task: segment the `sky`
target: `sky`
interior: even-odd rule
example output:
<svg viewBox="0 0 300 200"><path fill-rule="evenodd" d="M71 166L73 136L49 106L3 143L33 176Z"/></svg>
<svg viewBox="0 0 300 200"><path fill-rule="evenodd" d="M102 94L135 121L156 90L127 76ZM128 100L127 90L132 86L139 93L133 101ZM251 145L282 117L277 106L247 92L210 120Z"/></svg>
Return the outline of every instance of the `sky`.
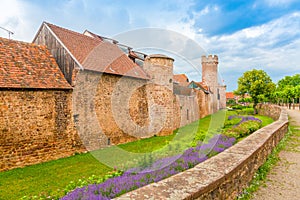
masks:
<svg viewBox="0 0 300 200"><path fill-rule="evenodd" d="M174 69L175 73L186 73L190 80L201 81L201 55L206 54L219 55L219 76L227 86L227 91L237 90L237 80L246 71L253 69L262 69L267 72L275 83L285 76L290 76L300 72L300 0L226 0L171 0L154 0L150 1L138 0L39 0L0 0L0 26L14 32L12 39L31 42L43 21L49 22L74 31L82 32L86 29L103 36L117 39L121 43L126 44L146 53L163 53L175 58ZM0 37L8 37L8 33L0 28Z"/></svg>

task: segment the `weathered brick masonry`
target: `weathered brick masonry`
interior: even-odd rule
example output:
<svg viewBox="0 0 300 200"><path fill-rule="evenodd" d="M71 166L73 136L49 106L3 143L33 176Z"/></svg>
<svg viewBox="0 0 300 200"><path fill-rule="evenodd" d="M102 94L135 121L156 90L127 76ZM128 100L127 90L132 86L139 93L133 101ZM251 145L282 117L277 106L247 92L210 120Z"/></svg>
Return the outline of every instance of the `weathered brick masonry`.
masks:
<svg viewBox="0 0 300 200"><path fill-rule="evenodd" d="M67 82L54 59L45 46L40 46L33 44L0 38L0 171L32 164L53 160L58 158L65 157L84 150L82 145L76 132L72 118L72 88Z"/></svg>
<svg viewBox="0 0 300 200"><path fill-rule="evenodd" d="M79 139L72 120L72 90L28 90L0 90L0 171L23 166L47 161L73 155L75 151L80 152L84 149Z"/></svg>
<svg viewBox="0 0 300 200"><path fill-rule="evenodd" d="M87 149L92 150L111 144L116 144L123 143L135 140L138 138L147 136L147 128L149 123L147 98L145 90L145 80L122 76L112 76L108 74L104 74L85 70L78 74L73 94L73 104L77 127L79 135Z"/></svg>

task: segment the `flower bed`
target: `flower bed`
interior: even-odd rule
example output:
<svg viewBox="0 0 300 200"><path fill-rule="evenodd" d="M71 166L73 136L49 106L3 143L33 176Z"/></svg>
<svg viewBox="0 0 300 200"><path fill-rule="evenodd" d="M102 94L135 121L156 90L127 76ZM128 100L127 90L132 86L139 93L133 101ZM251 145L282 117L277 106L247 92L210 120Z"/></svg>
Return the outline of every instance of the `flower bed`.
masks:
<svg viewBox="0 0 300 200"><path fill-rule="evenodd" d="M233 126L227 129L224 129L224 131L222 133L230 137L233 137L237 139L240 139L247 136L252 133L261 128L262 124L262 121L259 119L252 116L243 116L233 115L228 117L228 123L230 124L231 121L233 121ZM240 119L238 122L234 120L239 119Z"/></svg>
<svg viewBox="0 0 300 200"><path fill-rule="evenodd" d="M154 182L156 182L193 167L199 163L202 162L210 157L219 153L223 151L234 144L236 140L235 138L226 136L224 135L218 134L211 138L207 144L198 143L197 147L192 147L184 151L183 154L178 155L164 158L155 161L149 166L142 168L132 168L128 170L118 177L111 178L100 184L92 184L84 187L78 188L64 196L61 200L98 199L109 199L113 198L130 191Z"/></svg>
<svg viewBox="0 0 300 200"><path fill-rule="evenodd" d="M92 184L83 187L77 188L66 195L60 200L67 200L96 199L109 199L114 198L128 192L144 186L154 182L157 182L161 180L186 170L225 150L234 144L236 140L246 136L257 130L261 127L261 120L252 116L245 116L233 115L228 117L228 122L229 128L225 129L221 132L224 134L217 134L214 136L206 143L199 142L195 147L190 147L181 154L180 154L159 159L145 166L138 167L129 169L117 177L111 178L100 184Z"/></svg>

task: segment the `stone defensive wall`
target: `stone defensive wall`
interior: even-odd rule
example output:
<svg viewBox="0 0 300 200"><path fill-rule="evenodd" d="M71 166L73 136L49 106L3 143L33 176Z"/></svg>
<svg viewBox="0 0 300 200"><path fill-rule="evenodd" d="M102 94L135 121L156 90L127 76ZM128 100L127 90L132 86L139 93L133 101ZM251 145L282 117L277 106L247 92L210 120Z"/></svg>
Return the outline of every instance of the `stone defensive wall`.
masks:
<svg viewBox="0 0 300 200"><path fill-rule="evenodd" d="M86 151L77 134L72 118L72 90L36 90L25 89L23 90L0 90L0 171L2 171L48 161L73 155L76 152L81 152Z"/></svg>
<svg viewBox="0 0 300 200"><path fill-rule="evenodd" d="M249 136L223 152L207 160L188 170L156 183L151 184L120 196L116 199L157 199L212 199L234 199L247 187L256 171L265 161L274 148L288 131L288 118L287 111L283 108L273 105L262 104L258 105L259 113L269 116L275 119L276 121L269 125L260 129Z"/></svg>

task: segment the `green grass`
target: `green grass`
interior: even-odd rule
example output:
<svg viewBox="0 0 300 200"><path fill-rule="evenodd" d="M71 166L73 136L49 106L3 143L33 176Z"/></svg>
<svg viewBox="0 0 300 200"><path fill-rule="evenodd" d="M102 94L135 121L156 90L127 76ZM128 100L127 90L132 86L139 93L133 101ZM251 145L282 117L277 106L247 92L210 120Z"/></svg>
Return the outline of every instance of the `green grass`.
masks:
<svg viewBox="0 0 300 200"><path fill-rule="evenodd" d="M254 116L262 121L262 127L266 126L267 125L272 123L273 122L275 121L271 118L266 116L258 115L254 115Z"/></svg>
<svg viewBox="0 0 300 200"><path fill-rule="evenodd" d="M71 181L77 180L83 177L88 177L94 174L103 175L112 170L112 169L102 164L97 160L90 154L86 153L65 158L40 164L30 166L11 170L0 173L0 200L6 200L19 199L25 195L29 196L33 195L37 195L43 192L53 191L57 192L57 190L62 189Z"/></svg>
<svg viewBox="0 0 300 200"><path fill-rule="evenodd" d="M103 176L113 169L99 162L96 155L98 151L94 152L71 156L71 157L60 159L53 161L11 170L3 172L0 172L0 200L9 200L22 198L24 196L32 196L42 194L40 193L51 194L56 193L63 194L63 189L72 181L77 181L78 179L87 178L93 175ZM200 120L177 130L171 136L160 136L143 139L134 142L118 145L121 148L127 151L139 153L149 152L161 149L166 148L167 144L177 142L184 143L185 140L189 140L192 134L185 134L185 133L197 130L207 130L210 122L210 115Z"/></svg>
<svg viewBox="0 0 300 200"><path fill-rule="evenodd" d="M168 144L175 136L175 134L171 134L173 135L165 136L159 136L143 139L136 141L118 145L121 148L127 151L137 153L142 153L153 152L151 151L157 150Z"/></svg>
<svg viewBox="0 0 300 200"><path fill-rule="evenodd" d="M113 170L109 166L114 166L118 167L118 164L123 163L123 159L128 160L132 155L132 159L136 159L140 155L139 159L142 160L146 157L151 159L181 152L190 146L197 134L201 140L206 140L214 134L220 132L225 120L230 115L236 114L235 111L221 111L213 115L205 117L179 129L174 131L173 135L165 136L157 136L111 147L92 152L73 156L66 158L8 171L0 172L0 200L5 200L18 199L24 196L30 196L42 194L59 194L63 195L63 190L71 181L75 181L87 178L93 175L102 176ZM271 122L270 118L258 116L265 123ZM143 153L149 153L144 155ZM110 162L115 161L115 163Z"/></svg>

